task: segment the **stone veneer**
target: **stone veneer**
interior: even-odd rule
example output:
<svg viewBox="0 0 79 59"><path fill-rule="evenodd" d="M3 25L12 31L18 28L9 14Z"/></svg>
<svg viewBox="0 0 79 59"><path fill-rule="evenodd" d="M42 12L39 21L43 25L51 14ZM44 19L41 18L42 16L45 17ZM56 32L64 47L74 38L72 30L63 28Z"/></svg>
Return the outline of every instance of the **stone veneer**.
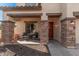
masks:
<svg viewBox="0 0 79 59"><path fill-rule="evenodd" d="M76 43L75 40L76 40L75 35L75 18L67 18L61 21L61 42L65 47L70 48L74 48Z"/></svg>
<svg viewBox="0 0 79 59"><path fill-rule="evenodd" d="M40 39L40 43L43 44L47 44L48 42L48 21L40 21L39 24L39 29Z"/></svg>
<svg viewBox="0 0 79 59"><path fill-rule="evenodd" d="M10 21L2 21L2 39L5 44L11 44L12 39L13 41L14 31L14 22Z"/></svg>

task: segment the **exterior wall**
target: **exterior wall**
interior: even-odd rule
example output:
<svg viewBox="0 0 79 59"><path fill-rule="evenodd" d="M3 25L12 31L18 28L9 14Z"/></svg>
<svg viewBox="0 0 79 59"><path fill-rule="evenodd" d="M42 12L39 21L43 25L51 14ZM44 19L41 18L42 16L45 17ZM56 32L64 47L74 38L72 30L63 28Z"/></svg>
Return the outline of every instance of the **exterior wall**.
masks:
<svg viewBox="0 0 79 59"><path fill-rule="evenodd" d="M14 22L10 21L3 21L2 24L2 42L4 42L6 44L11 44L13 39L14 33Z"/></svg>
<svg viewBox="0 0 79 59"><path fill-rule="evenodd" d="M46 17L46 13L60 13L60 4L58 3L41 3L42 9L41 11L25 11L29 13L35 12L33 13L39 13L37 12L41 13L39 12L43 13L42 18L41 16L41 20L48 20L47 15ZM26 4L20 3L22 4L17 3L17 6L22 6L20 5L24 6ZM48 9L48 7L49 7L49 8Z"/></svg>
<svg viewBox="0 0 79 59"><path fill-rule="evenodd" d="M14 34L17 34L22 35L25 31L25 23L22 21L16 21L15 23Z"/></svg>
<svg viewBox="0 0 79 59"><path fill-rule="evenodd" d="M79 11L79 3L67 3L67 8L68 12L67 10L67 16L72 17L73 17L73 12Z"/></svg>
<svg viewBox="0 0 79 59"><path fill-rule="evenodd" d="M35 26L36 33L37 32L39 32L39 26L38 22L34 24Z"/></svg>
<svg viewBox="0 0 79 59"><path fill-rule="evenodd" d="M43 21L43 20L48 20L48 17L46 16L46 13L60 13L60 4L59 3L51 3L49 4L49 3L42 3L42 10L39 11L8 11L6 12L6 11L4 12L4 18L5 18L5 20L10 20L10 17L6 16L7 13L43 13L42 17L41 17L41 21ZM23 32L24 32L24 26L23 26L23 23L20 24L20 23L19 24L17 23L17 27L15 27L15 33L17 33L17 32L20 33L22 35ZM46 34L48 32L47 30L46 31L44 30L44 33L43 30L40 31L41 35L40 38L45 40L41 40L41 42L44 42L45 43L45 41L47 41L48 38L48 36L47 36L48 34ZM61 41L59 40L59 35L60 35L59 31L57 30L58 33L54 35L54 38L59 41ZM44 22L44 23L42 22L41 24L47 24L47 22ZM23 5L24 6L24 4L21 4L19 5L18 3L18 6ZM23 29L22 28L20 29L20 26L22 26L23 27ZM49 29L46 26L45 29ZM41 29L43 29L44 27L43 27L40 25L42 27ZM33 18L32 18L32 21L33 21ZM22 21L23 19L21 19ZM55 30L57 29L55 28ZM18 29L19 29L19 32ZM50 7L48 8L48 7ZM45 32L47 32L45 33ZM12 19L12 18L11 19ZM29 18L28 18L29 19ZM20 19L19 19L20 20ZM26 19L25 19L26 20ZM56 32L56 31L55 31ZM58 34L59 33L59 34ZM56 37L57 36L57 37Z"/></svg>
<svg viewBox="0 0 79 59"><path fill-rule="evenodd" d="M40 41L41 44L47 44L48 42L48 38L49 40L48 35L48 21L42 21L38 22L39 24L39 29Z"/></svg>
<svg viewBox="0 0 79 59"><path fill-rule="evenodd" d="M25 22L24 21L28 22L29 21L37 21L37 22L41 20L39 16L39 18L33 18L29 17L27 18L15 18L15 26L16 24L15 30L15 34L19 34L22 35L25 31ZM38 31L39 30L38 25L38 23L34 24L36 25L36 30Z"/></svg>
<svg viewBox="0 0 79 59"><path fill-rule="evenodd" d="M75 11L79 11L79 5L78 7L79 3L60 3L62 4L58 3L43 3L41 4L42 6L42 10L40 11L26 11L26 13L32 13L32 12L36 13L40 12L38 13L43 13L45 15L42 20L45 20L46 16L45 13L62 13L62 17L60 18L71 17L73 17L73 12ZM26 4L22 3L17 3L17 6L22 6L20 5L24 6ZM49 8L48 9L48 7L49 7ZM15 11L15 13L16 13L16 12ZM61 19L61 20L62 20L63 19Z"/></svg>
<svg viewBox="0 0 79 59"><path fill-rule="evenodd" d="M75 11L79 11L79 3L75 3L73 4L73 3L63 3L63 4L59 4L59 3L51 3L50 5L49 3L42 3L42 10L39 11L9 11L9 12L6 12L6 11L4 12L4 20L9 20L9 19L13 19L6 15L7 13L43 13L42 17L41 17L41 20L48 20L48 17L46 16L46 13L62 13L62 15L61 17L60 20L64 20L66 17L75 17L73 16L73 12L75 12ZM67 26L71 24L68 24L70 21L66 21L66 22L64 21L64 23L61 24L62 27L65 26L64 23L66 23ZM76 39L78 39L78 36L79 34L77 33L78 32L78 28L76 29ZM65 43L67 44L68 39L66 39ZM70 27L65 27L65 29L69 29ZM18 4L20 6L20 5L23 5L24 6L24 4ZM66 33L65 30L61 31ZM76 25L76 28L78 25ZM19 27L16 28L19 29ZM55 39L58 39L58 38L55 38ZM74 40L71 41L71 39L70 39L71 42ZM77 43L78 43L78 40L77 40ZM67 30L68 32L70 32ZM66 36L65 38L67 38ZM78 24L78 23L75 23ZM63 28L61 29L62 30ZM63 35L62 36L64 37ZM67 23L66 22L67 22ZM46 23L45 23L46 24ZM23 25L23 24L22 25ZM63 24L63 25L62 24ZM24 31L24 30L23 30ZM74 33L74 32L73 32ZM56 36L56 35L55 35ZM41 36L42 37L42 36ZM58 37L58 36L57 36ZM64 40L64 39L63 39ZM60 40L59 41L60 41ZM64 42L63 42L64 43ZM69 43L70 44L70 43ZM72 43L71 43L72 44ZM74 45L74 44L73 45Z"/></svg>
<svg viewBox="0 0 79 59"><path fill-rule="evenodd" d="M73 14L73 12L79 12L79 3L73 3L69 4L68 2L67 7L68 10L67 15L70 17L74 17ZM76 28L76 32L75 30L76 38L76 43L79 44L79 30L78 32L79 28L79 20L77 18L76 20L76 26L75 24Z"/></svg>
<svg viewBox="0 0 79 59"><path fill-rule="evenodd" d="M59 41L60 43L61 39L60 34L61 34L60 29L60 22L59 17L49 17L49 22L53 22L54 23L53 28L53 39Z"/></svg>
<svg viewBox="0 0 79 59"><path fill-rule="evenodd" d="M75 32L76 36L76 43L79 44L79 19L76 19L76 34Z"/></svg>
<svg viewBox="0 0 79 59"><path fill-rule="evenodd" d="M62 15L61 20L62 20L66 17L74 17L73 14L73 12L79 11L79 3L62 3L64 4L60 4L61 11Z"/></svg>
<svg viewBox="0 0 79 59"><path fill-rule="evenodd" d="M25 32L25 25L24 21L16 21L15 23L14 34L19 34L20 36L24 34L23 33ZM38 23L33 24L35 25L35 29L38 33L39 32Z"/></svg>
<svg viewBox="0 0 79 59"><path fill-rule="evenodd" d="M61 19L62 20L64 20L64 18L69 17L73 18L74 17L76 16L73 16L73 12L78 12L79 10L79 3L66 3L64 4L60 4L62 5L61 8L61 12L63 13ZM76 39L75 38L76 42L74 40L75 43L79 43L78 37L79 39L78 35L79 37L78 29L79 31L78 24L79 26L78 21L76 18L76 26L75 24L76 28L75 33L76 37L75 35ZM61 26L62 26L62 25L61 24ZM62 36L62 35L61 34L61 36Z"/></svg>
<svg viewBox="0 0 79 59"><path fill-rule="evenodd" d="M9 11L6 12L5 10L4 15L5 20L11 20L13 18L9 19L11 18L5 15L8 13L43 13L42 18L41 16L41 20L48 20L48 16L47 18L46 13L60 13L60 4L58 3L44 3L40 4L42 5L42 10L38 11L11 11L7 12ZM15 27L15 33L17 33L17 32L21 34L21 36L24 31L24 28L23 24L25 23L19 23L21 22L17 23L17 27ZM17 4L17 6L22 6L20 5L24 6L26 4L21 3L23 4ZM32 19L30 18L31 19L27 18L28 20L32 20L33 22L33 17ZM22 26L23 28L20 29L20 26ZM48 9L48 7L49 7L49 8ZM22 19L21 18L21 20L22 20ZM26 20L26 19L25 18L25 20ZM18 31L18 29L19 29L19 30Z"/></svg>
<svg viewBox="0 0 79 59"><path fill-rule="evenodd" d="M70 48L74 48L76 43L75 40L76 42L75 33L75 19L73 18L66 18L65 20L61 21L61 42L65 47Z"/></svg>
<svg viewBox="0 0 79 59"><path fill-rule="evenodd" d="M63 20L66 16L67 18L67 4L65 3L61 3L60 6L60 10L61 8L60 13L61 11L62 15L60 19L61 20Z"/></svg>
<svg viewBox="0 0 79 59"><path fill-rule="evenodd" d="M51 13L60 13L60 4L58 3L42 3L42 12Z"/></svg>

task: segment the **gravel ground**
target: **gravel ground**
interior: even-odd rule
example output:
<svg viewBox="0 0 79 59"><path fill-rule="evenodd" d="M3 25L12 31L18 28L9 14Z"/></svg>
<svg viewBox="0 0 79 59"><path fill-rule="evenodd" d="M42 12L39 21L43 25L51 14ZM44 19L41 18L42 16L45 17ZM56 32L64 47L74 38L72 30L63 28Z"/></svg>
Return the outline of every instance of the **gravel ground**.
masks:
<svg viewBox="0 0 79 59"><path fill-rule="evenodd" d="M0 56L49 56L50 54L48 51L47 47L39 44L36 45L32 44L26 45L16 44L14 45L6 45L2 47L0 47Z"/></svg>

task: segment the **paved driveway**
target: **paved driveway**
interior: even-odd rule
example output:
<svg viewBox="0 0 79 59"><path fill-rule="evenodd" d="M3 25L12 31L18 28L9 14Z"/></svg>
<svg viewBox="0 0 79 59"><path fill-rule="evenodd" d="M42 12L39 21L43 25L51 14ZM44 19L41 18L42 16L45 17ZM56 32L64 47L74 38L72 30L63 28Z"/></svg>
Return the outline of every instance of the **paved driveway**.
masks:
<svg viewBox="0 0 79 59"><path fill-rule="evenodd" d="M71 49L63 47L64 46L60 46L62 45L58 43L59 42L53 41L49 43L48 46L50 53L52 56L79 56L79 45L76 46L76 48Z"/></svg>

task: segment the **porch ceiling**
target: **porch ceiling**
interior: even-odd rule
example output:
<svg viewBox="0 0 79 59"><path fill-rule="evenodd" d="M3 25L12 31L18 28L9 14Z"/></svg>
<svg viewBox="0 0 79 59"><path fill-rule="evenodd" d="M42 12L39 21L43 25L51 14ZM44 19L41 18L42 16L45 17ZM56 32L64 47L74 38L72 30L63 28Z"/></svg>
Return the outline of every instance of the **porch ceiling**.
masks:
<svg viewBox="0 0 79 59"><path fill-rule="evenodd" d="M8 13L7 15L11 17L15 17L17 18L20 17L18 18L22 17L20 18L25 17L39 17L43 14L41 13Z"/></svg>

